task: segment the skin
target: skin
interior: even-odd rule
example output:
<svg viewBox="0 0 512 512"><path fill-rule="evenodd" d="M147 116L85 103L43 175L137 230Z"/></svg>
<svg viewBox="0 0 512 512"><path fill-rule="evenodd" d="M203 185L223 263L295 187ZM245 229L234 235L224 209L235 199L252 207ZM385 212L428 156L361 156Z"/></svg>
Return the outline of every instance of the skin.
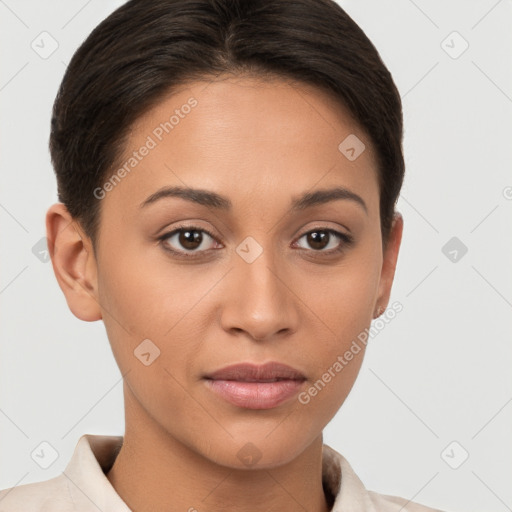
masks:
<svg viewBox="0 0 512 512"><path fill-rule="evenodd" d="M210 391L202 376L232 363L280 361L300 370L307 378L302 390L312 387L388 303L402 234L403 218L396 214L388 243L383 247L380 228L379 193L375 152L366 134L334 98L316 88L279 79L224 76L213 81L195 82L167 97L135 123L126 147L126 158L143 145L154 129L192 96L199 102L103 200L97 253L79 225L60 202L51 206L47 214L47 234L54 271L72 314L85 321L103 320L112 350L123 377L126 427L123 446L107 477L124 501L135 511L265 511L330 510L322 488L322 431L344 402L355 381L363 359L364 349L306 405L294 398L272 409L250 410L234 406ZM220 211L176 197L165 198L141 209L140 204L162 186L177 185L206 189L222 194L232 202L232 211ZM290 209L291 200L303 193L337 186L344 187L363 198L367 210L350 198L332 201L295 212ZM181 244L177 234L163 242L157 238L182 223L210 230L217 240L202 232L204 240L197 250ZM352 246L332 235L324 248L312 245L307 234L316 229L331 229L354 236ZM356 134L366 145L365 151L351 162L337 148L348 134ZM133 353L144 339L151 339L161 354L147 367ZM250 235L264 250L256 260L249 264L235 250ZM250 441L262 457L250 468L236 455ZM178 251L199 254L196 259L185 260L165 251L165 244ZM326 250L343 246L341 253L326 255Z"/></svg>

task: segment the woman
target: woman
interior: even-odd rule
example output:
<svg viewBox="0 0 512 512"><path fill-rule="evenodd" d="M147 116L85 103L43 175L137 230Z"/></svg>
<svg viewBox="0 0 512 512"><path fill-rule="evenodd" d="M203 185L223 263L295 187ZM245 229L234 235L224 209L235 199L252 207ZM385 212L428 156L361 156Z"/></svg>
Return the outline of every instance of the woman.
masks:
<svg viewBox="0 0 512 512"><path fill-rule="evenodd" d="M395 209L404 174L401 98L375 48L358 26L332 0L155 0L131 0L101 23L77 51L69 65L54 105L50 146L60 200L47 211L46 226L53 269L72 313L83 321L104 321L113 354L124 377L125 436L82 436L64 473L53 479L4 490L0 495L2 510L203 511L221 510L256 511L280 510L337 511L432 511L424 505L366 490L344 457L323 443L322 431L344 402L359 372L366 345L363 333L388 306L404 221Z"/></svg>

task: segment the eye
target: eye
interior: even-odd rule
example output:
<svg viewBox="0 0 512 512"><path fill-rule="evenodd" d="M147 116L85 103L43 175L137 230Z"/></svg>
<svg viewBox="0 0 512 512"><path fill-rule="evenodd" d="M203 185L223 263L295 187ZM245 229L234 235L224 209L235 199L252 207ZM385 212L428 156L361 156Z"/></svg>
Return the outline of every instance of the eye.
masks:
<svg viewBox="0 0 512 512"><path fill-rule="evenodd" d="M353 239L350 235L328 228L317 228L302 235L298 240L305 239L306 243L316 252L319 252L329 254L341 252L353 243ZM309 247L301 247L306 249Z"/></svg>
<svg viewBox="0 0 512 512"><path fill-rule="evenodd" d="M210 250L218 248L220 244L212 233L206 229L191 225L190 226L182 225L166 233L159 238L164 249L169 252L178 257L191 258L198 257ZM309 249L298 242L304 238L306 244L315 252L325 255L340 253L353 244L353 240L352 236L329 228L317 228L302 235L295 244L302 249Z"/></svg>
<svg viewBox="0 0 512 512"><path fill-rule="evenodd" d="M208 230L194 226L179 226L179 227L159 237L165 250L167 250L179 256L189 257L194 255L194 253L201 253L213 248L217 242L214 236Z"/></svg>

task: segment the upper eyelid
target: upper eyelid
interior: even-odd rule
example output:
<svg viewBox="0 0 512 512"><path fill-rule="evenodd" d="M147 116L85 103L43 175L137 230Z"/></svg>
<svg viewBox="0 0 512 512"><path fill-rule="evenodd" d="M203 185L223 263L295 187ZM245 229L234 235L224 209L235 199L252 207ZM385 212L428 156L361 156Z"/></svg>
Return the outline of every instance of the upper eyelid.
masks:
<svg viewBox="0 0 512 512"><path fill-rule="evenodd" d="M163 233L158 239L163 242L175 235L183 231L189 230L196 231L204 232L217 243L223 245L219 240L218 237L205 228L201 228L194 226L184 226L175 228L171 230ZM202 252L204 251L199 251Z"/></svg>
<svg viewBox="0 0 512 512"><path fill-rule="evenodd" d="M179 226L172 229L163 233L159 238L166 238L178 232L183 231L188 229L190 230L201 231L206 233L213 238L218 238L208 229L203 227L192 225L182 225L184 226ZM344 233L334 228L326 226L319 226L310 228L302 233L299 238L316 230L321 231L326 231L334 233L338 233L348 237L352 236L348 233Z"/></svg>

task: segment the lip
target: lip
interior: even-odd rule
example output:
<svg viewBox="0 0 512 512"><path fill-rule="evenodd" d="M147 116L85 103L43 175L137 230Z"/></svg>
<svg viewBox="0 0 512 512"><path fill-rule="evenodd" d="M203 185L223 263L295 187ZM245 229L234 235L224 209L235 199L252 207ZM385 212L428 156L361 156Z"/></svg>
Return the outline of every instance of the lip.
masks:
<svg viewBox="0 0 512 512"><path fill-rule="evenodd" d="M262 365L258 365L253 363L240 363L227 366L206 375L205 378L216 380L232 380L248 382L258 382L269 381L275 379L304 380L305 376L301 372L290 366L277 362L272 361Z"/></svg>
<svg viewBox="0 0 512 512"><path fill-rule="evenodd" d="M249 409L270 409L283 403L297 394L306 378L301 372L287 365L276 362L270 362L263 365L258 365L251 363L234 364L205 375L205 382L209 389L233 405Z"/></svg>

